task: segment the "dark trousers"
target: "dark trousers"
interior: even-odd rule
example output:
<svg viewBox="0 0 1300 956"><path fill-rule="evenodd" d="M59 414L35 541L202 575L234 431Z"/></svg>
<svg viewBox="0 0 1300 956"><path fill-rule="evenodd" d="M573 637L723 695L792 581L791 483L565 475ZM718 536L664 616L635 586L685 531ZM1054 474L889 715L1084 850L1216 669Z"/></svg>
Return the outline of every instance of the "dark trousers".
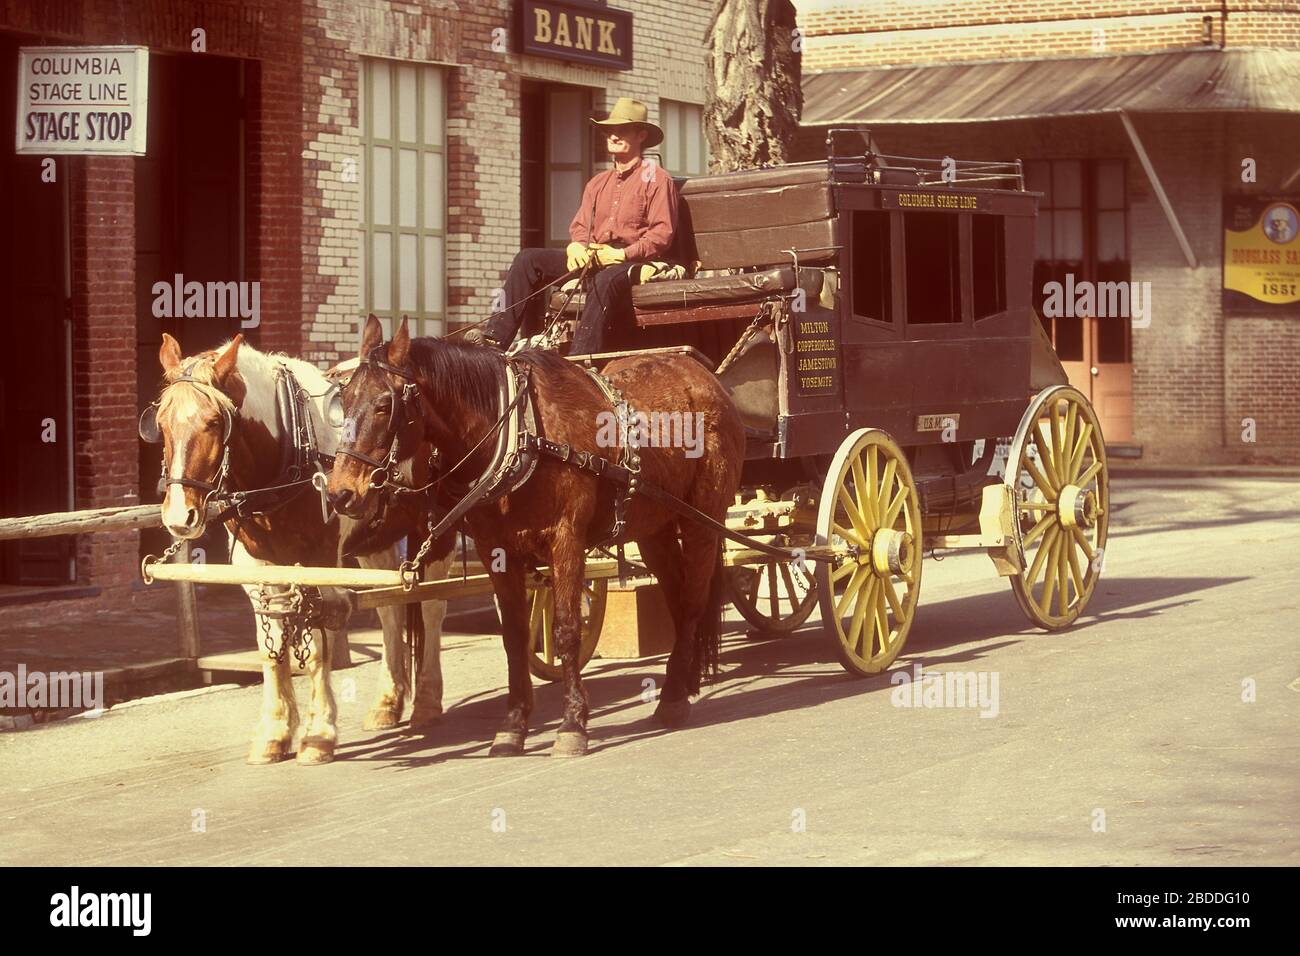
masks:
<svg viewBox="0 0 1300 956"><path fill-rule="evenodd" d="M522 249L514 258L504 285L507 308L487 323L484 333L505 347L512 342L525 318L540 315L550 297L550 290L525 301L533 292L567 272L565 251L560 249ZM574 354L594 353L603 350L606 332L629 327L634 320L631 299L631 263L620 263L599 269L587 281L586 300L570 351Z"/></svg>

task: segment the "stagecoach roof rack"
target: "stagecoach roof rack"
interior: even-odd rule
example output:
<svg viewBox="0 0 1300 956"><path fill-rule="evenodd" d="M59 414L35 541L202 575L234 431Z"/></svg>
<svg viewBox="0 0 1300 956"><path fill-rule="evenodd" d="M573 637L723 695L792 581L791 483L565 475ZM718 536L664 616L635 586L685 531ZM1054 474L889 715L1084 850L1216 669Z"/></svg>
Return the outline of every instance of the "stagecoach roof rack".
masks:
<svg viewBox="0 0 1300 956"><path fill-rule="evenodd" d="M949 157L935 158L906 156L879 152L869 130L864 127L833 127L826 132L827 160L833 181L893 185L936 187L970 186L1018 191L1025 191L1022 161L966 160ZM861 138L862 152L840 152L837 134L855 134Z"/></svg>

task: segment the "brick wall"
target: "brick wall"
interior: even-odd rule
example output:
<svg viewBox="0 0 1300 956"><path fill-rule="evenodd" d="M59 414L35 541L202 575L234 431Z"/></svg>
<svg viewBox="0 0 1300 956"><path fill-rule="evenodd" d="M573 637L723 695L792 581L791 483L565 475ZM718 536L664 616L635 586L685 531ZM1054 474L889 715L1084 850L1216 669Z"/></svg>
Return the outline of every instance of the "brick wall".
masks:
<svg viewBox="0 0 1300 956"><path fill-rule="evenodd" d="M494 29L515 29L509 1L390 4L377 0L309 0L304 9L303 153L307 167L303 199L303 310L307 326L304 355L317 363L330 363L354 354L361 300L358 238L361 182L347 182L344 164L360 159L358 99L360 57L373 56L446 64L448 201L447 310L451 322L474 322L489 314L492 297L520 244L519 174L518 169L520 83L526 79L573 84L596 89L598 106L608 107L619 94L642 99L657 119L660 98L704 103L703 41L711 5L707 0L623 0L610 6L634 11L635 58L633 71L601 70L507 52L493 50Z"/></svg>
<svg viewBox="0 0 1300 956"><path fill-rule="evenodd" d="M205 29L208 55L252 58L248 87L247 166L248 210L246 248L248 278L262 280L262 324L250 337L261 346L298 352L302 338L302 167L298 142L301 71L297 6L269 0L217 3L194 0L144 0L125 5L107 0L54 0L38 4L0 1L0 29L19 33L26 44L141 44L154 52L190 53L193 29ZM130 158L72 157L60 166L69 178L74 336L73 379L76 507L83 509L132 503L138 496L136 417L135 159ZM137 533L84 535L77 540L78 580L103 589L96 606L122 605L139 573ZM40 615L35 608L13 608L12 614Z"/></svg>
<svg viewBox="0 0 1300 956"><path fill-rule="evenodd" d="M1212 16L1215 43L1224 36L1220 2L1163 2L1159 0L1096 0L1085 5L1064 0L1028 0L1019 3L994 0L880 0L849 2L842 0L794 0L804 41L803 60L805 72L904 64L1038 57L1074 56L1197 48L1203 46L1203 17ZM1300 0L1229 0L1226 35L1229 46L1262 46L1300 49Z"/></svg>

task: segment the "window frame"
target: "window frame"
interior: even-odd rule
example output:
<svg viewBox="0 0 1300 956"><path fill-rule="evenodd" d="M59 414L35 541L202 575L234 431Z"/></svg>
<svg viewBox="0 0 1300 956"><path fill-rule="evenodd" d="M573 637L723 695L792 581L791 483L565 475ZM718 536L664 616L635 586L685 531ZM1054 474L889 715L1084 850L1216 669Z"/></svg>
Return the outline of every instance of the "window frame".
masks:
<svg viewBox="0 0 1300 956"><path fill-rule="evenodd" d="M417 61L366 56L360 58L358 102L360 211L361 255L360 296L362 316L372 313L382 321L390 337L398 319L405 314L412 326L412 335L435 335L444 333L448 324L448 173L447 132L448 71L440 66ZM376 147L389 149L389 181L392 192L389 224L379 225L373 221L376 178L373 174L373 154ZM387 233L390 237L390 308L382 310L375 307L374 241L378 233ZM399 201L401 155L404 150L415 150L415 226L402 226ZM424 165L431 154L441 156L441 223L434 227L425 223L426 195ZM415 70L415 141L401 139L399 79L403 67ZM405 235L416 237L415 283L416 309L401 308L401 238ZM441 310L430 309L424 266L427 242L437 240L442 247ZM380 138L374 132L375 113L374 100L378 83L374 69L379 62L387 65L390 137ZM433 138L426 130L426 75L433 76L442 89L439 143L433 144L424 141Z"/></svg>

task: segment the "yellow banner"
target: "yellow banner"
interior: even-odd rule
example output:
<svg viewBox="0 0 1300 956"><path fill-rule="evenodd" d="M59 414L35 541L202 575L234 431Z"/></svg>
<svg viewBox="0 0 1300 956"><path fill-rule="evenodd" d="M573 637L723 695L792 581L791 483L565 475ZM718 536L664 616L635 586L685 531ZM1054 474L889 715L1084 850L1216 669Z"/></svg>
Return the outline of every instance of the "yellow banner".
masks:
<svg viewBox="0 0 1300 956"><path fill-rule="evenodd" d="M1286 304L1300 301L1300 213L1289 203L1275 202L1266 206L1250 228L1243 230L1225 229L1223 281L1224 290L1234 290L1261 302L1276 304Z"/></svg>

